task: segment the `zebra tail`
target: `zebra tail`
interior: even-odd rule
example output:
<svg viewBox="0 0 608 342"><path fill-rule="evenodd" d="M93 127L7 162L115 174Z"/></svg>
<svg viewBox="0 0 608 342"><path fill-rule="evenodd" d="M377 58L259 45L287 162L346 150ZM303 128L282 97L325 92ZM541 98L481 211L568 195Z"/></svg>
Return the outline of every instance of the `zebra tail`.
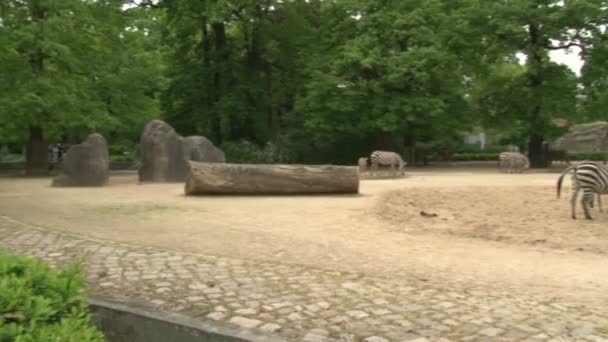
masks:
<svg viewBox="0 0 608 342"><path fill-rule="evenodd" d="M572 166L571 166L565 169L560 176L557 183L557 196L558 200L560 198L562 183L563 179L570 171L574 170L575 179L576 179L576 175L577 167L576 165Z"/></svg>

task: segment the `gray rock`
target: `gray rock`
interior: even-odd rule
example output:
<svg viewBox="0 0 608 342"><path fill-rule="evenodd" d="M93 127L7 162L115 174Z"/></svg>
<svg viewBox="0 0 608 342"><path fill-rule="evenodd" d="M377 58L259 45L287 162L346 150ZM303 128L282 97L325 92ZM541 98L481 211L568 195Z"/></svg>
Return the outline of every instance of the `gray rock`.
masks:
<svg viewBox="0 0 608 342"><path fill-rule="evenodd" d="M139 179L143 182L175 182L184 181L188 173L188 161L225 163L225 156L223 151L215 146L210 140L202 136L191 136L183 138L168 124L160 120L154 120L147 124L142 134L140 142L141 160L141 166L139 170Z"/></svg>
<svg viewBox="0 0 608 342"><path fill-rule="evenodd" d="M215 146L210 140L202 136L189 136L182 139L182 152L185 161L210 162L221 163L225 163L225 155L223 151Z"/></svg>
<svg viewBox="0 0 608 342"><path fill-rule="evenodd" d="M109 177L109 171L110 161L108 149L108 145L105 138L99 134L90 134L83 143L71 146L63 160L62 173L53 179L53 186L103 186L107 184Z"/></svg>
<svg viewBox="0 0 608 342"><path fill-rule="evenodd" d="M140 139L140 151L141 165L139 169L139 180L143 182L161 182L182 181L185 177L186 170L182 155L182 149L181 138L170 125L160 120L153 120L146 125Z"/></svg>

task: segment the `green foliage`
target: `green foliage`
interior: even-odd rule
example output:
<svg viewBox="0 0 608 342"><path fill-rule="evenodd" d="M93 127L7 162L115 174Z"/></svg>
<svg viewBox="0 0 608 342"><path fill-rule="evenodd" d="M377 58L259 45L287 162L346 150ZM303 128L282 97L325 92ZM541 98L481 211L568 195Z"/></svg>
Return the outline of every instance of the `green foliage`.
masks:
<svg viewBox="0 0 608 342"><path fill-rule="evenodd" d="M448 49L449 30L451 24L450 7L444 1L428 1L421 3L417 1L382 2L378 1L344 1L329 5L329 15L334 15L335 7L341 5L348 16L341 19L352 28L337 46L321 50L310 60L312 77L296 103L296 113L304 118L304 126L321 140L336 134L346 135L396 133L416 136L425 134L437 137L469 126L471 118L464 97L461 60L455 51ZM332 20L321 20L321 30L331 30ZM347 13L357 13L359 17L355 18Z"/></svg>
<svg viewBox="0 0 608 342"><path fill-rule="evenodd" d="M7 146L1 146L0 149L0 162L21 162L24 160L24 156L21 154L11 153L11 152Z"/></svg>
<svg viewBox="0 0 608 342"><path fill-rule="evenodd" d="M83 292L84 280L78 267L72 267L59 272L52 271L47 265L29 258L17 257L0 252L0 341L32 342L43 341L90 342L103 341L103 334L91 326L86 298Z"/></svg>
<svg viewBox="0 0 608 342"><path fill-rule="evenodd" d="M246 140L242 140L238 142L226 142L219 147L225 152L227 161L234 163L258 164L285 163L289 161L286 151L283 150L273 143L269 142L262 147L257 146L257 145Z"/></svg>
<svg viewBox="0 0 608 342"><path fill-rule="evenodd" d="M481 150L477 147L469 146L464 146L462 147L457 149L457 152L461 154L476 154L480 153L487 154L498 154L502 152L507 151L509 150L509 146L505 145L486 145L483 150Z"/></svg>
<svg viewBox="0 0 608 342"><path fill-rule="evenodd" d="M608 41L603 28L608 24L608 11L603 1L477 0L382 1L378 0L231 0L129 1L100 1L0 0L0 135L3 143L23 143L30 128L41 126L47 140L85 136L94 130L107 135L113 160L136 159L136 144L145 122L162 116L182 135L202 134L226 150L229 161L257 162L351 163L378 148L404 152L405 145L424 145L434 149L463 150L461 133L479 127L498 130L496 144L515 144L530 151L532 160L540 153L543 140L550 140L565 131L551 126L551 119L558 117L577 122L608 120L605 108L608 103ZM550 51L584 47L585 66L581 78L550 59ZM527 57L523 65L518 57Z"/></svg>
<svg viewBox="0 0 608 342"><path fill-rule="evenodd" d="M168 58L168 73L170 81L162 99L165 119L184 135L197 133L205 135L217 144L244 139L260 144L277 138L282 126L281 117L291 110L295 94L303 82L305 51L315 44L310 33L314 30L310 22L316 1L308 3L303 1L242 1L237 6L227 1L188 0L176 2L165 1L167 29L164 40L169 49Z"/></svg>
<svg viewBox="0 0 608 342"><path fill-rule="evenodd" d="M118 155L110 155L110 161L113 162L121 162L119 163L127 162L134 163L138 160L136 156L132 154L122 155L124 154L120 154Z"/></svg>
<svg viewBox="0 0 608 342"><path fill-rule="evenodd" d="M452 160L455 161L498 161L498 159L499 153L493 152L485 152L483 153L458 153L454 155Z"/></svg>
<svg viewBox="0 0 608 342"><path fill-rule="evenodd" d="M470 18L478 23L482 34L486 51L493 51L492 56L500 56L485 67L477 69L475 75L474 94L475 102L481 112L487 125L498 127L513 124L523 130L529 141L531 166L545 166L542 157L542 141L556 134L551 125L551 118L558 117L576 119L578 89L576 76L564 66L555 64L550 58L551 51L568 49L572 47L594 48L597 38L602 35L599 23L606 23L606 8L602 1L589 0L577 1L543 1L535 0L491 1L473 0L479 10L470 12ZM515 57L518 53L526 57L525 66L518 66Z"/></svg>
<svg viewBox="0 0 608 342"><path fill-rule="evenodd" d="M69 131L86 135L92 131L130 133L130 129L139 130L141 125L151 117L160 115L155 97L161 86L161 71L160 55L148 30L144 30L129 11L129 16L122 10L120 1L91 1L69 0L60 1L34 0L21 1L7 0L0 5L0 91L0 131L9 141L25 141L30 127L34 126L41 127L49 139L59 140Z"/></svg>
<svg viewBox="0 0 608 342"><path fill-rule="evenodd" d="M596 152L578 152L568 153L568 158L572 161L581 161L585 160L600 161L604 161L608 160L608 151L598 151Z"/></svg>

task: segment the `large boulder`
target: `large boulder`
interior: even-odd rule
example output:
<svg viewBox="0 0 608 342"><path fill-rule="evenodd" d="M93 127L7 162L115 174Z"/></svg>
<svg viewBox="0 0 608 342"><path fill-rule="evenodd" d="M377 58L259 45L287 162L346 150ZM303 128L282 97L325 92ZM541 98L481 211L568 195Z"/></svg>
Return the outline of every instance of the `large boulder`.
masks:
<svg viewBox="0 0 608 342"><path fill-rule="evenodd" d="M68 151L63 160L62 171L58 176L53 179L53 186L103 186L107 184L109 177L109 171L110 161L107 140L101 135L96 133L88 136L86 140L80 144L71 146Z"/></svg>
<svg viewBox="0 0 608 342"><path fill-rule="evenodd" d="M597 122L592 124L576 125L571 127L568 133L556 140L551 146L551 150L566 150L569 152L581 152L604 151L608 150L608 122Z"/></svg>
<svg viewBox="0 0 608 342"><path fill-rule="evenodd" d="M215 146L210 140L202 136L190 136L182 139L182 150L184 161L210 162L215 163L225 163L225 155L223 151Z"/></svg>
<svg viewBox="0 0 608 342"><path fill-rule="evenodd" d="M182 149L181 138L170 125L160 120L153 120L146 125L140 139L140 151L141 165L139 169L139 180L143 182L157 182L182 181L185 177L185 167L182 155Z"/></svg>
<svg viewBox="0 0 608 342"><path fill-rule="evenodd" d="M141 166L139 170L139 179L143 182L178 182L185 181L189 168L188 161L223 163L225 162L225 156L223 151L218 148L209 140L202 136L190 136L184 138L178 135L172 127L163 121L155 120L147 124L141 137L140 147L141 153Z"/></svg>

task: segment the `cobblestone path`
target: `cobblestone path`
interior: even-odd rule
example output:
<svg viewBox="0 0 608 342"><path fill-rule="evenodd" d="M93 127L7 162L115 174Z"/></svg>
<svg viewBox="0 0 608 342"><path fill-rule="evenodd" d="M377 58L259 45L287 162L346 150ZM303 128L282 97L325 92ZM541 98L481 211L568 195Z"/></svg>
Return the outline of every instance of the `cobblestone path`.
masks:
<svg viewBox="0 0 608 342"><path fill-rule="evenodd" d="M37 228L0 216L0 247L21 254L41 258L55 266L81 260L87 264L88 279L94 293L136 303L145 303L164 311L180 313L206 321L219 321L245 329L255 329L259 332L285 338L290 341L364 341L368 342L407 341L608 341L608 308L594 309L550 301L542 301L534 297L490 289L455 287L433 283L418 279L391 279L291 265L189 254L143 246L91 239Z"/></svg>

